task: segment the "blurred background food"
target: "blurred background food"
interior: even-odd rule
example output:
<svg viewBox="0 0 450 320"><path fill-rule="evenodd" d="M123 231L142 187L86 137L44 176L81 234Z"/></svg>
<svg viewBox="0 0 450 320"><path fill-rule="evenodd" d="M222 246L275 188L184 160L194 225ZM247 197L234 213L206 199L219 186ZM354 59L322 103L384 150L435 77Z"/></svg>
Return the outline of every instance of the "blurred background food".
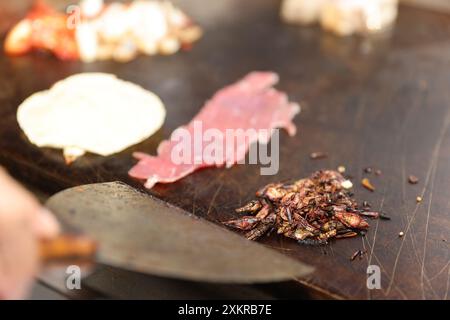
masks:
<svg viewBox="0 0 450 320"><path fill-rule="evenodd" d="M189 50L192 44L202 36L202 30L187 15L168 1L142 0L124 3L120 2L105 3L101 0L83 0L79 3L69 4L64 11L52 6L43 0L37 0L25 17L16 24L9 32L5 42L5 49L8 54L13 55L25 54L33 50L47 50L53 53L62 60L73 60L80 59L85 62L113 59L122 62L127 62L133 59L140 53L148 55L162 54L167 55L173 54L182 49Z"/></svg>
<svg viewBox="0 0 450 320"><path fill-rule="evenodd" d="M382 31L391 26L397 16L398 0L318 0L314 1L306 0L284 0L281 7L281 15L284 21L291 23L303 24L305 25L319 22L324 29L335 33L342 36L350 35L355 33L368 34Z"/></svg>

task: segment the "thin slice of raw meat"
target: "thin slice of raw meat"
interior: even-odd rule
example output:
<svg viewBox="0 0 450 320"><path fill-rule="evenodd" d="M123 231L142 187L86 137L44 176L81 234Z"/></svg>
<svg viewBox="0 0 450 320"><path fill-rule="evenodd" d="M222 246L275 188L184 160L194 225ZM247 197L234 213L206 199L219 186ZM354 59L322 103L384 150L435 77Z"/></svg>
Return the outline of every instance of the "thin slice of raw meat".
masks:
<svg viewBox="0 0 450 320"><path fill-rule="evenodd" d="M225 165L229 167L243 160L251 144L257 142L267 143L270 139L272 130L276 128L284 128L292 137L296 132L296 128L292 121L293 117L300 111L299 105L288 101L287 95L273 88L278 81L278 74L271 72L251 72L241 80L220 90L208 101L197 115L192 119L190 123L175 130L172 134L170 140L163 140L157 150L158 156L153 156L138 152L133 155L140 161L129 171L129 175L135 178L147 180L145 186L150 189L157 183L170 183L178 180L201 168L214 166L221 167ZM223 153L213 153L209 156L205 150L213 141L218 145L223 146ZM179 148L190 151L184 161L175 161L174 155L181 153ZM224 135L222 140L207 140L207 131ZM227 143L226 133L234 129L232 138L235 143ZM189 139L179 140L188 135Z"/></svg>

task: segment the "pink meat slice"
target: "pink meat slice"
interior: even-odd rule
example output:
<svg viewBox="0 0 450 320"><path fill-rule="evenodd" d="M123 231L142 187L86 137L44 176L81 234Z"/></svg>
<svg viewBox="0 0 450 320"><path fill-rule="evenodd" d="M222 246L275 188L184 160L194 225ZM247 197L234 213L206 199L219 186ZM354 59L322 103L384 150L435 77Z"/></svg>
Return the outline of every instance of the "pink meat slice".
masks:
<svg viewBox="0 0 450 320"><path fill-rule="evenodd" d="M276 128L284 128L292 137L296 132L296 128L292 120L300 110L299 104L289 102L286 94L273 88L278 81L278 74L271 72L255 72L250 73L241 80L218 91L203 107L190 123L175 130L171 135L171 139L162 141L157 150L158 156L153 156L140 152L134 153L134 157L140 161L128 172L130 176L139 179L146 179L146 188L151 188L157 183L170 183L178 180L201 168L214 166L221 167L226 165L228 167L244 159L251 144L257 141L267 143L270 138L270 134L260 134L260 132L270 132ZM226 140L217 142L218 146L222 144L224 152L210 156L202 151L212 142L196 139L195 133L200 132L204 133L211 129L226 136L227 131L240 129L247 134L245 139L234 138L235 144L227 144ZM172 154L181 142L175 138L183 133L188 133L191 138L185 149L191 150L189 160L182 163L173 160Z"/></svg>

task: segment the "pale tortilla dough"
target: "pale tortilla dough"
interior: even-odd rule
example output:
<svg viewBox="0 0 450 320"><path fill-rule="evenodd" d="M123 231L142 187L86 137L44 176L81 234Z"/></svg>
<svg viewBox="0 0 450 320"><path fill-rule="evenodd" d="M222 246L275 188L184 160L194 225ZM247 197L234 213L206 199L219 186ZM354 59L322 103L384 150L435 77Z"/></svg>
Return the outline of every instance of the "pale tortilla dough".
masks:
<svg viewBox="0 0 450 320"><path fill-rule="evenodd" d="M104 156L108 156L123 150L146 139L156 132L163 124L166 113L163 103L155 94L132 83L121 80L110 74L98 73L81 73L67 78L54 84L51 89L33 94L20 105L17 112L18 123L31 142L40 147L62 148L67 161L72 161L87 151Z"/></svg>

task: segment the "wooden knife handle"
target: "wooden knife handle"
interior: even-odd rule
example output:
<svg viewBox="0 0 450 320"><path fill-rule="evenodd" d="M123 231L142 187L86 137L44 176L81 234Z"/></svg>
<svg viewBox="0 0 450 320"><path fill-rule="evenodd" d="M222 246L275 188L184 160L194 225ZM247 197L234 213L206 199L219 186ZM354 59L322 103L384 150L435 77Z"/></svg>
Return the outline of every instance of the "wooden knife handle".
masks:
<svg viewBox="0 0 450 320"><path fill-rule="evenodd" d="M97 251L97 243L89 237L74 235L61 235L54 239L41 241L39 248L40 259L45 263L62 260L71 259L90 259L94 257Z"/></svg>

